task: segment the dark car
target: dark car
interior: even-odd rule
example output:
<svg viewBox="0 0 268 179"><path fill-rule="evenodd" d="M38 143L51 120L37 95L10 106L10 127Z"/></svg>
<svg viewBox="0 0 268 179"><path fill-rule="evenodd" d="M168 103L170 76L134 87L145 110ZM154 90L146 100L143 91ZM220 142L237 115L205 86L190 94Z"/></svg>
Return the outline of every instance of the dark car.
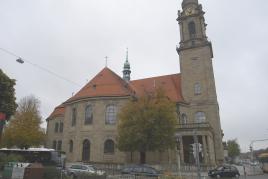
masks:
<svg viewBox="0 0 268 179"><path fill-rule="evenodd" d="M158 171L155 169L149 166L145 165L132 165L130 166L125 167L121 170L121 174L128 174L138 176L157 177L160 175Z"/></svg>
<svg viewBox="0 0 268 179"><path fill-rule="evenodd" d="M208 176L213 177L221 178L222 177L234 177L239 178L240 174L237 168L233 166L220 166L216 168L212 170L211 169L208 173Z"/></svg>

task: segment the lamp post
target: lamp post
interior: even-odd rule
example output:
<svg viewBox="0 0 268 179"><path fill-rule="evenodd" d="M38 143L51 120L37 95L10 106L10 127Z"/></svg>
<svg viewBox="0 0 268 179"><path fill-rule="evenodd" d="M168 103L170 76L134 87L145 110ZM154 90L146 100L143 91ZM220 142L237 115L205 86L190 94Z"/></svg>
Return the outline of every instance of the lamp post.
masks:
<svg viewBox="0 0 268 179"><path fill-rule="evenodd" d="M181 138L180 134L177 134L177 132L175 136L176 138L176 145L177 159L178 173L178 177L179 175L181 179L181 170L180 155L180 142Z"/></svg>
<svg viewBox="0 0 268 179"><path fill-rule="evenodd" d="M198 139L197 132L198 131L194 130L194 142L195 152L194 156L195 155L197 170L197 175L198 179L201 179L200 166L199 151L199 144Z"/></svg>

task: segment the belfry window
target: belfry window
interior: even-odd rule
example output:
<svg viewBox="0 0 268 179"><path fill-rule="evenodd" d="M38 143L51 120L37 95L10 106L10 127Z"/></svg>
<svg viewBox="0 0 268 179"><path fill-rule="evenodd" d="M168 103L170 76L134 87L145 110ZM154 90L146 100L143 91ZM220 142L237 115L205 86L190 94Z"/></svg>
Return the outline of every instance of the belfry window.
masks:
<svg viewBox="0 0 268 179"><path fill-rule="evenodd" d="M105 141L104 146L104 153L107 154L113 154L114 152L114 148L115 144L114 146L114 141L110 139L109 139Z"/></svg>
<svg viewBox="0 0 268 179"><path fill-rule="evenodd" d="M92 105L87 105L85 109L85 125L92 124L93 120L93 110Z"/></svg>
<svg viewBox="0 0 268 179"><path fill-rule="evenodd" d="M195 83L194 86L194 94L196 95L200 95L201 93L201 85L198 81L198 83Z"/></svg>
<svg viewBox="0 0 268 179"><path fill-rule="evenodd" d="M196 36L196 27L194 22L192 20L188 25L188 27L190 38L195 38Z"/></svg>
<svg viewBox="0 0 268 179"><path fill-rule="evenodd" d="M108 105L106 108L106 116L105 123L108 124L116 124L116 106L114 105Z"/></svg>
<svg viewBox="0 0 268 179"><path fill-rule="evenodd" d="M195 117L195 122L198 123L205 123L206 121L206 116L204 112L196 112Z"/></svg>

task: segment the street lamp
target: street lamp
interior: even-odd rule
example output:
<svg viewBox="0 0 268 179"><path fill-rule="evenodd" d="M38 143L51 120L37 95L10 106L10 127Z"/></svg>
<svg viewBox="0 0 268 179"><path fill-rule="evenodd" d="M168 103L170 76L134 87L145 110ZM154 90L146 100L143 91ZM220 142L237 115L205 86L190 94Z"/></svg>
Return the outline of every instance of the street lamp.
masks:
<svg viewBox="0 0 268 179"><path fill-rule="evenodd" d="M181 179L181 170L180 155L180 144L181 140L180 142L181 139L181 135L177 133L175 134L176 140L176 144L177 158L178 171L178 175L180 176Z"/></svg>
<svg viewBox="0 0 268 179"><path fill-rule="evenodd" d="M21 59L23 58L18 58L16 61L21 64L25 63L23 62L25 61Z"/></svg>

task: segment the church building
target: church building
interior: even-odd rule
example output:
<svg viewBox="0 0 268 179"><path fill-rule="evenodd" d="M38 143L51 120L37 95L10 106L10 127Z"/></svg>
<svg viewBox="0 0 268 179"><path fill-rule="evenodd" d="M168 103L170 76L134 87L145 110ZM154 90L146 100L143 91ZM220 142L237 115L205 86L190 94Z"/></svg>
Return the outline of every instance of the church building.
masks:
<svg viewBox="0 0 268 179"><path fill-rule="evenodd" d="M153 77L137 80L131 80L131 69L127 54L123 69L123 75L121 77L110 69L106 67L99 72L95 77L73 96L57 107L47 119L47 147L66 152L67 161L72 162L76 162L80 161L98 163L139 163L139 153L120 152L116 147L117 127L118 123L117 114L120 110L133 96L138 98L148 92L152 92L160 87L164 90L168 98L176 103L177 115L176 135L180 144L180 156L182 164L191 164L195 163L195 157L193 154L193 146L195 138L200 144L200 162L205 165L215 165L223 162L223 148L222 141L223 133L221 127L217 97L212 62L213 54L212 45L206 34L206 25L202 6L197 0L183 0L182 5L182 11L178 11L178 16L177 20L180 28L180 42L177 48L177 52L179 56L178 65L180 65L180 73ZM176 153L176 149L172 149L162 152L147 152L146 163L151 164L173 164L177 162Z"/></svg>

